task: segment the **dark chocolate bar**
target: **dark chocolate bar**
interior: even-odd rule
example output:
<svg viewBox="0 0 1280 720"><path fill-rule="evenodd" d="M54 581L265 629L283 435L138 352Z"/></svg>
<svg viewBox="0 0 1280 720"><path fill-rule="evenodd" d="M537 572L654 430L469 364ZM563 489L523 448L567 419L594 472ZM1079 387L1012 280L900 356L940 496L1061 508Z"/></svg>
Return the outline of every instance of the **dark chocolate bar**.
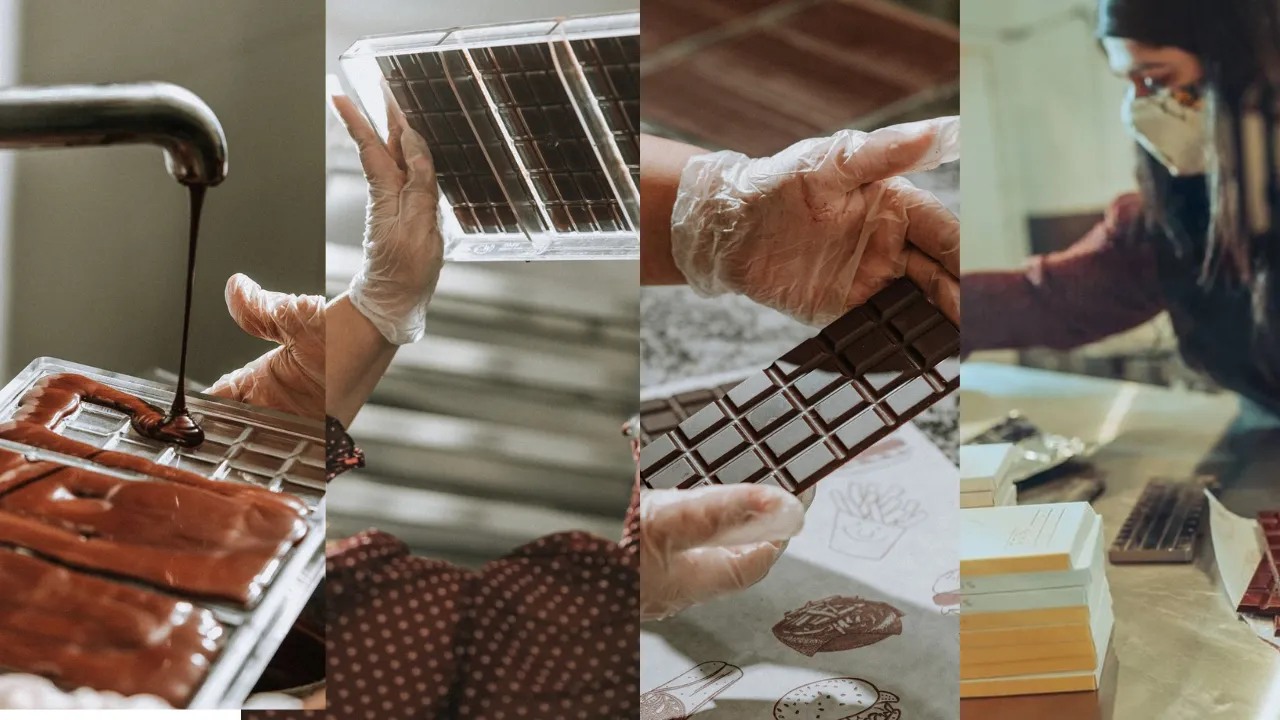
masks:
<svg viewBox="0 0 1280 720"><path fill-rule="evenodd" d="M649 406L650 428L676 426L642 447L639 461L642 481L648 488L689 488L706 484L769 483L799 494L959 387L959 331L908 279L899 279L783 356L767 368L722 393L713 391L703 409L688 414L678 401L666 416L656 414L657 405Z"/></svg>
<svg viewBox="0 0 1280 720"><path fill-rule="evenodd" d="M1266 548L1265 559L1268 563L1272 572L1275 577L1280 577L1280 572L1277 568L1277 560L1280 556L1280 510L1270 510L1257 513L1257 519L1263 532Z"/></svg>
<svg viewBox="0 0 1280 720"><path fill-rule="evenodd" d="M1108 557L1113 564L1138 563L1189 563L1193 561L1207 505L1204 495L1204 485L1198 482L1181 482L1152 480L1146 486L1109 549Z"/></svg>
<svg viewBox="0 0 1280 720"><path fill-rule="evenodd" d="M716 387L693 390L676 394L670 397L641 402L637 436L642 445L647 445L655 439L672 431L682 422L726 394L735 387L736 382Z"/></svg>
<svg viewBox="0 0 1280 720"><path fill-rule="evenodd" d="M1265 616L1280 616L1280 592L1277 592L1275 578L1268 560L1264 557L1261 561L1244 594L1237 609L1238 611Z"/></svg>

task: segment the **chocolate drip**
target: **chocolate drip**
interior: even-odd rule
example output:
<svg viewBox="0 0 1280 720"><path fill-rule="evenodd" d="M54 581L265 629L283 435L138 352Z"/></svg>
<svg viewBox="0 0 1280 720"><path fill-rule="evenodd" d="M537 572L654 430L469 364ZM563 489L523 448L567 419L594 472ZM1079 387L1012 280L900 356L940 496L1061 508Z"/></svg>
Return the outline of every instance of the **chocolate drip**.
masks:
<svg viewBox="0 0 1280 720"><path fill-rule="evenodd" d="M198 446L204 439L203 433L186 414L185 397L181 388L175 398L175 404L182 399L181 417L171 410L168 415L162 410L138 398L86 377L72 374L59 374L41 379L24 398L14 419L51 428L78 408L81 402L87 402L116 410L129 416L132 427L138 434L157 441L177 444L184 447ZM187 427L196 429L194 434L186 431Z"/></svg>
<svg viewBox="0 0 1280 720"><path fill-rule="evenodd" d="M191 416L186 403L186 370L192 301L200 220L206 189L203 185L189 185L190 204L189 248L185 292L184 318L178 384L173 402L169 412L148 434L139 429L140 434L166 442L172 442L185 447L196 447L204 441L204 434Z"/></svg>
<svg viewBox="0 0 1280 720"><path fill-rule="evenodd" d="M87 687L114 691L124 695L153 694L180 708L188 703L209 669L224 631L212 613L176 599L61 568L49 562L0 548L0 647L0 667L17 672L37 673L68 689Z"/></svg>

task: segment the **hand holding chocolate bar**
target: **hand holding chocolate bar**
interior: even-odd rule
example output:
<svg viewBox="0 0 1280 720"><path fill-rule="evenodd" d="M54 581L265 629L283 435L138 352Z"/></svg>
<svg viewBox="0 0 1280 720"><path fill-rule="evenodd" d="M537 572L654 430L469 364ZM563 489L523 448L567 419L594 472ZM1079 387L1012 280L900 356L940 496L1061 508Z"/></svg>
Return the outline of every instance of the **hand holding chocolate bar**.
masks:
<svg viewBox="0 0 1280 720"><path fill-rule="evenodd" d="M671 243L675 263L693 289L703 295L738 293L810 324L826 325L850 308L861 305L896 277L909 276L953 322L958 322L959 221L937 198L900 177L959 159L959 121L956 117L888 127L869 133L845 130L829 137L804 140L771 157L752 159L734 151L695 156L684 167L672 216Z"/></svg>
<svg viewBox="0 0 1280 720"><path fill-rule="evenodd" d="M786 542L803 528L804 503L780 488L758 485L701 487L690 490L646 490L641 497L640 514L643 529L641 551L641 616L643 620L662 619L694 605L749 587L763 579L781 554Z"/></svg>

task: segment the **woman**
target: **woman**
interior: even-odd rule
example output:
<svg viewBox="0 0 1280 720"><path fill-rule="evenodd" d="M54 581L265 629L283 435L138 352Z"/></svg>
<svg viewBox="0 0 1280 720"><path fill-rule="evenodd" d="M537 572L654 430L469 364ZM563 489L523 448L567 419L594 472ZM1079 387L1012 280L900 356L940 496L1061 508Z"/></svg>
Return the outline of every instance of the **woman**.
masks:
<svg viewBox="0 0 1280 720"><path fill-rule="evenodd" d="M1275 3L1248 0L1208 3L1195 0L1100 0L1098 33L1113 70L1131 82L1122 117L1138 145L1140 193L1117 198L1098 227L1066 251L1032 258L1024 271L968 273L961 280L967 316L962 336L966 351L1037 346L1069 349L1136 326L1168 310L1187 364L1274 414L1280 414L1280 277L1280 237L1276 230L1254 237L1237 209L1237 166L1230 143L1231 104L1249 85L1277 72L1280 47Z"/></svg>

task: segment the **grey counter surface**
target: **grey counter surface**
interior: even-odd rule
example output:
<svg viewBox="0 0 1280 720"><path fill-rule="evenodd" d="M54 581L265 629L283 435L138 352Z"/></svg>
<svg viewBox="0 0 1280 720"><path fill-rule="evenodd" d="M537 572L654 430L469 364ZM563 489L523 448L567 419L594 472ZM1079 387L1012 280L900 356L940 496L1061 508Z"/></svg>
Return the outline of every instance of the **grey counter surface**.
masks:
<svg viewBox="0 0 1280 720"><path fill-rule="evenodd" d="M645 287L641 294L641 385L647 387L746 368L763 367L817 331L740 296L699 297L686 287ZM957 457L958 397L953 395L920 415L914 422L956 463ZM919 186L931 190L950 208L959 215L959 166L953 165L909 178Z"/></svg>

